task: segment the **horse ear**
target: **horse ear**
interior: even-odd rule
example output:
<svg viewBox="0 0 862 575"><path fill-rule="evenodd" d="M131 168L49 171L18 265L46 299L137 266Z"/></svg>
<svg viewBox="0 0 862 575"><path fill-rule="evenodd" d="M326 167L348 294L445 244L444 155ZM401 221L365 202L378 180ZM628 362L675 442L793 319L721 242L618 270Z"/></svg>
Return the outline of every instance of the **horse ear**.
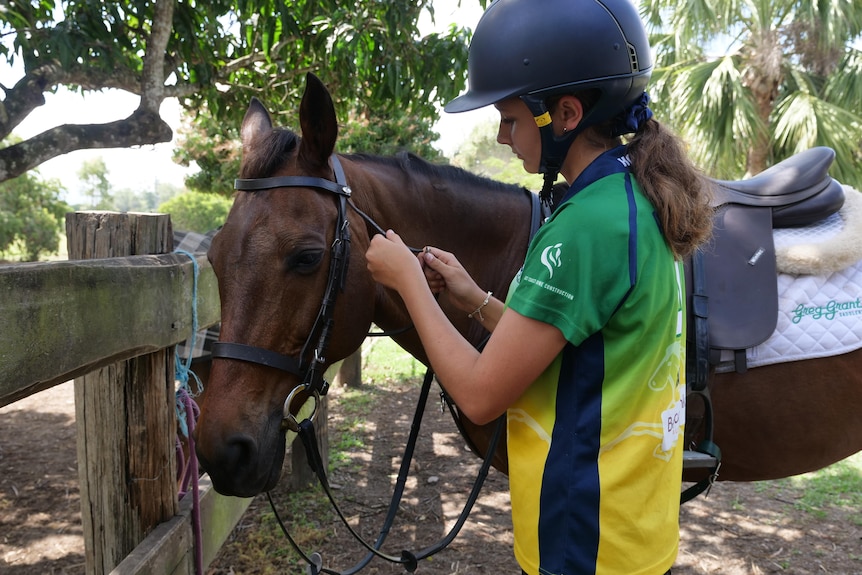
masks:
<svg viewBox="0 0 862 575"><path fill-rule="evenodd" d="M272 130L272 124L271 119L267 111L263 105L257 98L253 97L241 125L241 139L243 147L248 147L257 138L263 133L267 133Z"/></svg>
<svg viewBox="0 0 862 575"><path fill-rule="evenodd" d="M338 129L334 106L330 94L320 79L308 72L306 78L307 82L300 107L300 123L302 136L298 159L305 167L313 170L326 166L329 158L334 150Z"/></svg>

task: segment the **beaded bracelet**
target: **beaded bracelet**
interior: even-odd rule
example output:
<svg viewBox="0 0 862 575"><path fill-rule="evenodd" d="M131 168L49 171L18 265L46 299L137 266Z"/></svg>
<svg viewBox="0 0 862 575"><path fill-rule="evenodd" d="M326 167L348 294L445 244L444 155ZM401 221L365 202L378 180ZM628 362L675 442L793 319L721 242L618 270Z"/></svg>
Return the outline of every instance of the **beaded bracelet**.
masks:
<svg viewBox="0 0 862 575"><path fill-rule="evenodd" d="M484 300L477 309L467 315L467 317L472 319L474 315L478 315L478 319L482 322L484 321L484 317L481 310L489 304L490 299L492 295L492 291L488 291L486 296Z"/></svg>

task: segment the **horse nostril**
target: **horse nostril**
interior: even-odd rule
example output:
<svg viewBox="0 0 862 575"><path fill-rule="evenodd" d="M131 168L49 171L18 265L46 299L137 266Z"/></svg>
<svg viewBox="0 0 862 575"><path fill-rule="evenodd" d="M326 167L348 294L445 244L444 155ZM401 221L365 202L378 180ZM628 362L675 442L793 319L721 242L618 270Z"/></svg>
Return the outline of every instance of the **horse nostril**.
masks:
<svg viewBox="0 0 862 575"><path fill-rule="evenodd" d="M223 448L223 466L235 476L241 470L248 469L249 465L257 458L258 447L256 442L250 435L238 433L228 437Z"/></svg>
<svg viewBox="0 0 862 575"><path fill-rule="evenodd" d="M284 459L285 437L283 433L272 434L268 432L272 425L281 423L281 414L272 418L274 423L265 425L262 434L249 434L235 428L224 432L216 426L198 426L197 431L199 435L196 442L198 460L202 469L207 472L216 491L223 495L243 497L251 497L272 488L277 482L280 476Z"/></svg>
<svg viewBox="0 0 862 575"><path fill-rule="evenodd" d="M202 469L208 473L217 492L227 495L242 495L246 490L245 486L250 472L254 476L254 462L256 461L259 448L255 440L247 434L237 433L226 438L218 449L205 449L201 443L197 443L197 456Z"/></svg>

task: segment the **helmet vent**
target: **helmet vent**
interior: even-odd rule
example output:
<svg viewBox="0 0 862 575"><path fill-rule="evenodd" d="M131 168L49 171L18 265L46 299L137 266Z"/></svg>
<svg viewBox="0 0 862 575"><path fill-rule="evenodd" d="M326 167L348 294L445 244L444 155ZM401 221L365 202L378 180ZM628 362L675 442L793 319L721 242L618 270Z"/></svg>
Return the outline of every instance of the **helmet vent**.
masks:
<svg viewBox="0 0 862 575"><path fill-rule="evenodd" d="M630 61L633 74L639 71L637 52L635 48L632 44L627 43L628 48L630 57Z"/></svg>

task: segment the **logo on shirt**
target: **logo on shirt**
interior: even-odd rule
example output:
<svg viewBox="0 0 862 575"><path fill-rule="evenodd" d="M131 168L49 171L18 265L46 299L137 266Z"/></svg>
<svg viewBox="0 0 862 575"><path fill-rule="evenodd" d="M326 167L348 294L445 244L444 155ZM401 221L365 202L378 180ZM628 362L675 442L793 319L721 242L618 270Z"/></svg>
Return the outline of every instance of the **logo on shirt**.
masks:
<svg viewBox="0 0 862 575"><path fill-rule="evenodd" d="M561 242L554 245L545 247L541 256L541 263L549 270L549 279L553 277L554 269L561 267Z"/></svg>

